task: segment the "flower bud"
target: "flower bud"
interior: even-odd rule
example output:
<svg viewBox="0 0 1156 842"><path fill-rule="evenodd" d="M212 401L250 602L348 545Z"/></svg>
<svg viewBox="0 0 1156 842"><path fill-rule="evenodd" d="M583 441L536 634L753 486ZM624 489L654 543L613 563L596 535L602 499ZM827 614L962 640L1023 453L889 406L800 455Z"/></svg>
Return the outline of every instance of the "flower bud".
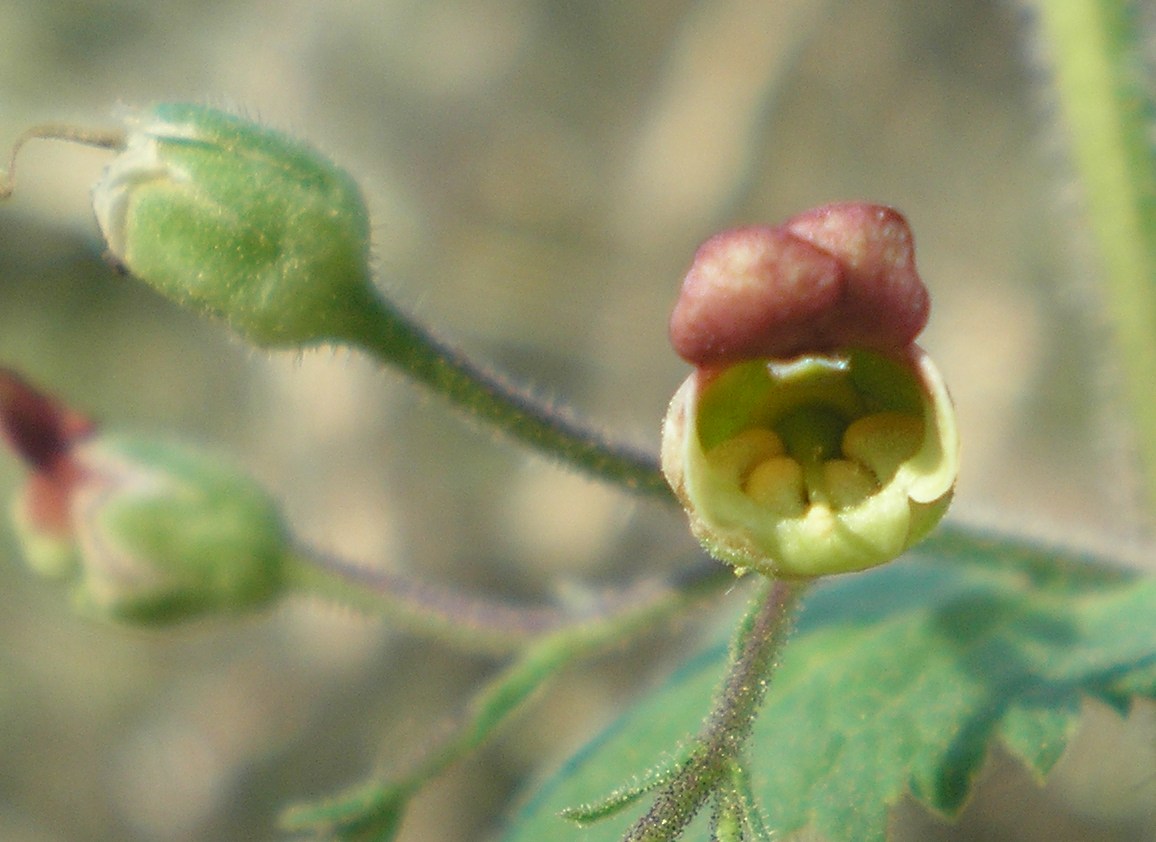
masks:
<svg viewBox="0 0 1156 842"><path fill-rule="evenodd" d="M177 302L220 317L253 342L266 346L297 345L351 335L375 300L370 278L368 214L355 180L316 151L280 133L221 111L190 104L165 104L130 117L124 148L108 167L93 192L93 207L111 257L140 279Z"/></svg>
<svg viewBox="0 0 1156 842"><path fill-rule="evenodd" d="M146 624L168 623L202 613L238 611L265 603L279 594L288 546L287 531L277 507L264 490L234 467L192 448L140 438L100 434L8 371L0 371L0 422L12 446L32 470L13 511L16 529L28 562L38 573L69 582L76 604L85 612L116 620Z"/></svg>
<svg viewBox="0 0 1156 842"><path fill-rule="evenodd" d="M928 319L928 296L915 270L911 234L902 216L887 207L849 202L806 212L781 225L738 229L713 237L697 252L671 319L671 337L677 351L697 367L673 398L664 424L662 462L666 477L688 513L692 530L710 554L738 567L781 578L802 578L867 569L895 558L934 527L948 507L959 468L959 445L954 410L939 372L914 340Z"/></svg>

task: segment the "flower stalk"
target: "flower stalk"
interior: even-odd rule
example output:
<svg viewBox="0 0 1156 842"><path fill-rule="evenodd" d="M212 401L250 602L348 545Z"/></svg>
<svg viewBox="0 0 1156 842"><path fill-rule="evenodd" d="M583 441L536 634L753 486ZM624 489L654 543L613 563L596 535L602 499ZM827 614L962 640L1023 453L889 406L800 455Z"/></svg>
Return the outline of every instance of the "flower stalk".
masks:
<svg viewBox="0 0 1156 842"><path fill-rule="evenodd" d="M650 455L608 441L595 430L574 420L559 408L536 401L527 391L476 365L438 339L384 298L373 283L369 251L369 216L361 191L348 173L306 144L240 117L196 105L165 104L131 117L125 149L110 165L93 193L94 210L112 255L133 274L177 302L216 316L261 347L300 347L324 342L354 345L449 400L466 415L552 457L641 495L669 499L669 491Z"/></svg>
<svg viewBox="0 0 1156 842"><path fill-rule="evenodd" d="M746 803L739 793L734 793L733 777L736 767L743 767L744 749L756 716L769 688L776 659L789 635L796 609L809 583L778 580L766 582L736 631L727 673L703 728L693 741L688 757L669 781L658 790L652 806L632 827L625 837L625 842L668 842L680 834L714 793L724 789L739 796L728 800L728 809L735 809ZM759 822L757 814L749 820Z"/></svg>
<svg viewBox="0 0 1156 842"><path fill-rule="evenodd" d="M562 406L540 402L531 393L498 373L481 367L379 298L367 315L343 338L383 363L396 368L457 406L469 419L493 427L506 436L527 445L537 451L637 495L673 503L671 491L653 454L609 440L600 431L573 418Z"/></svg>
<svg viewBox="0 0 1156 842"><path fill-rule="evenodd" d="M60 123L44 123L30 127L18 136L11 149L6 172L0 174L0 200L10 198L15 188L16 164L20 151L27 142L34 139L57 140L111 150L120 150L124 148L128 134L122 129L103 130Z"/></svg>
<svg viewBox="0 0 1156 842"><path fill-rule="evenodd" d="M660 617L675 607L688 605L724 587L733 578L727 570L704 558L661 575L645 576L634 582L593 594L578 607L552 604L525 605L481 597L434 583L421 581L384 570L370 568L300 548L293 552L287 566L286 578L296 593L318 596L386 618L406 630L452 644L465 650L493 654L509 654L559 635L575 640L588 635L600 636L604 625L623 628L648 616Z"/></svg>

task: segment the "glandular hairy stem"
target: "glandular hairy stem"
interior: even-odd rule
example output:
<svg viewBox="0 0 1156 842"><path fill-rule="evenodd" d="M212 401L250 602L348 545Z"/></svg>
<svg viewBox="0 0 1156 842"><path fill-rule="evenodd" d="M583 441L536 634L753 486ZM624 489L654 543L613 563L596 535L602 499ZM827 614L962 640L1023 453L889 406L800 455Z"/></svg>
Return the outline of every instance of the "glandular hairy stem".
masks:
<svg viewBox="0 0 1156 842"><path fill-rule="evenodd" d="M599 431L574 419L564 408L537 400L532 394L496 372L481 367L384 301L344 338L363 349L382 362L396 367L453 403L472 419L494 427L512 438L602 480L608 481L631 492L673 504L674 498L652 454L608 441Z"/></svg>
<svg viewBox="0 0 1156 842"><path fill-rule="evenodd" d="M572 608L558 604L520 604L471 594L452 587L354 563L298 546L288 559L286 578L297 593L322 597L384 618L413 633L428 636L471 651L499 654L522 651L530 645L557 638L598 645L627 637L632 630L658 621L714 593L733 580L733 574L726 568L706 558L663 575L647 576L628 584L591 595L580 607Z"/></svg>
<svg viewBox="0 0 1156 842"><path fill-rule="evenodd" d="M778 656L790 632L796 608L809 582L774 580L764 586L736 632L728 671L705 724L695 739L688 759L669 782L658 793L650 810L639 819L626 836L624 842L668 842L678 837L719 787L733 787L731 779L735 765L740 760L757 714L769 688Z"/></svg>

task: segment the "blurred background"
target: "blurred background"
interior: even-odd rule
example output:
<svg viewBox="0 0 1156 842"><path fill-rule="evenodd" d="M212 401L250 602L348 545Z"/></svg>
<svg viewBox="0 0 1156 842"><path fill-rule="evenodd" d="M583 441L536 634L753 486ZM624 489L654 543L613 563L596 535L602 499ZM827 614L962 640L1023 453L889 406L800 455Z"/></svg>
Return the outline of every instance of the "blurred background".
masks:
<svg viewBox="0 0 1156 842"><path fill-rule="evenodd" d="M1134 471L1112 387L1113 368L1096 295L1093 258L1078 226L1079 192L1066 176L1061 135L1052 124L1030 15L1014 4L961 0L472 0L7 0L0 12L0 140L43 120L114 126L119 108L185 99L233 108L308 139L360 177L373 212L376 266L383 289L454 342L634 443L654 449L664 405L687 371L666 345L665 322L682 274L698 242L727 225L776 220L828 200L862 198L896 205L909 216L935 308L923 343L941 363L958 404L967 451L956 516L1079 543L1125 544L1138 534ZM231 453L278 493L306 541L359 562L520 599L545 600L566 583L611 583L683 563L693 548L680 516L596 485L463 424L438 401L343 349L267 355L247 348L220 326L194 318L105 266L87 195L109 154L44 141L25 148L15 197L0 208L0 359L114 426L172 433ZM380 622L300 599L253 618L144 633L76 619L60 591L23 568L6 522L0 538L0 839L16 842L275 840L275 813L289 801L324 793L413 755L495 664L395 632ZM905 804L894 817L899 839L1150 839L1156 791L1156 732L1144 707L1126 724L1099 710L1045 792L997 753L959 827L950 828ZM565 675L495 743L433 784L413 805L402 842L479 839L495 831L515 789L575 746L693 647L707 616ZM21 472L11 458L0 460L0 489L15 491Z"/></svg>

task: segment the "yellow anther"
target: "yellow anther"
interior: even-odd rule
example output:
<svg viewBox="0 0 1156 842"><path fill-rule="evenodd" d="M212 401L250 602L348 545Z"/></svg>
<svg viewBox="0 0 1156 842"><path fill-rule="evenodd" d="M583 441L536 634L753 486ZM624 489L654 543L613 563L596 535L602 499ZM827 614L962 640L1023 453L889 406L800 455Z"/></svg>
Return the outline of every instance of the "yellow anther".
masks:
<svg viewBox="0 0 1156 842"><path fill-rule="evenodd" d="M849 425L843 435L842 450L844 456L865 466L873 473L880 483L886 484L894 475L899 466L919 451L923 437L923 422L917 416L896 412L880 412L860 418Z"/></svg>
<svg viewBox="0 0 1156 842"><path fill-rule="evenodd" d="M754 468L746 482L744 488L747 495L762 507L778 515L793 517L802 513L807 505L807 496L803 468L796 460L785 456L776 456L760 463Z"/></svg>
<svg viewBox="0 0 1156 842"><path fill-rule="evenodd" d="M825 462L822 469L824 488L829 503L836 509L848 508L860 503L879 490L879 485L874 476L861 464L845 459L838 459Z"/></svg>
<svg viewBox="0 0 1156 842"><path fill-rule="evenodd" d="M706 459L722 474L728 476L738 485L744 484L754 468L762 462L785 453L783 442L774 431L764 428L750 428L741 432L711 449Z"/></svg>

